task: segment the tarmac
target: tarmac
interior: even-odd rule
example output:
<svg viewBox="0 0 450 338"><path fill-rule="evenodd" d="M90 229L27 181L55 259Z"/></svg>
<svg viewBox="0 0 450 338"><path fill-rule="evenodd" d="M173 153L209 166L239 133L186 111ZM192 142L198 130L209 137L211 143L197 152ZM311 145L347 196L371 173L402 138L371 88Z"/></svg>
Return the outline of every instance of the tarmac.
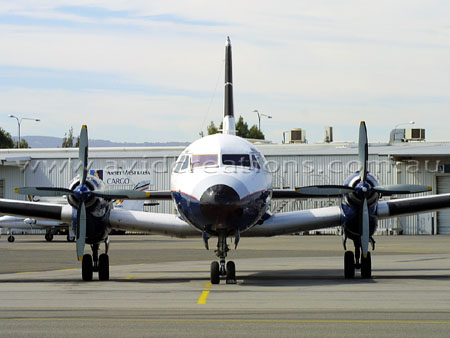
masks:
<svg viewBox="0 0 450 338"><path fill-rule="evenodd" d="M85 336L108 337L385 337L448 337L450 330L450 236L376 236L376 249L372 255L373 278L369 280L360 279L358 271L354 280L343 279L343 251L341 238L337 236L284 236L272 238L243 238L236 251L233 246L228 258L235 261L237 270L237 285L228 285L223 281L218 285L209 284L209 264L215 259L213 238L210 242L211 250L206 251L201 239L177 239L158 236L112 236L110 251L110 281L100 282L95 274L93 282L82 282L81 277L81 264L76 261L75 244L66 242L64 236L56 236L53 242L46 242L42 236L18 236L15 243L8 243L5 235L0 240L0 337L81 337Z"/></svg>

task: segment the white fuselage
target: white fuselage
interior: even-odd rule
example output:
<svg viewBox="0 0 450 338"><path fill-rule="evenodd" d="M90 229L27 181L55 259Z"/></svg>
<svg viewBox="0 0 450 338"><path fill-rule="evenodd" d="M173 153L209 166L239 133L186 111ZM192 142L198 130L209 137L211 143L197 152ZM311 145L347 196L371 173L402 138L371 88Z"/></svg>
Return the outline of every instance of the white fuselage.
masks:
<svg viewBox="0 0 450 338"><path fill-rule="evenodd" d="M251 143L237 136L225 134L215 134L200 139L188 146L179 157L171 177L171 190L178 211L188 223L199 229L213 233L221 229L226 232L237 231L242 231L254 225L269 208L272 185L271 175L268 171L265 159Z"/></svg>

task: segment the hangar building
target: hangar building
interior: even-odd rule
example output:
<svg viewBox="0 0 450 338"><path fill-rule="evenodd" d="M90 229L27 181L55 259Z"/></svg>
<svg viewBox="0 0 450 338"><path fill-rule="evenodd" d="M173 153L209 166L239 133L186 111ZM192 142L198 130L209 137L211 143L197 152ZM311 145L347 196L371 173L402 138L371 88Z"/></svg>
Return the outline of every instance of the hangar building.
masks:
<svg viewBox="0 0 450 338"><path fill-rule="evenodd" d="M266 156L273 178L274 188L291 188L316 184L342 184L348 176L358 170L358 145L351 142L333 142L320 144L256 144L257 148ZM392 144L369 144L369 171L377 179L379 184L424 184L432 187L432 194L443 193L450 193L450 143L418 142L403 142ZM183 147L141 147L137 148L89 148L89 170L101 177L110 189L132 188L139 181L150 180L152 190L170 189L170 171ZM67 187L71 179L76 176L78 165L78 149L60 148L56 149L0 149L0 198L24 199L13 192L16 187L29 186L54 186ZM428 234L450 234L450 210L412 216L395 218L379 222L379 233ZM298 199L272 202L272 212L282 212L333 205L339 203L339 199ZM175 211L171 201L161 201L160 205L144 207L148 211L171 213ZM337 233L338 229L329 229L325 232ZM406 196L394 196L393 198L401 198Z"/></svg>

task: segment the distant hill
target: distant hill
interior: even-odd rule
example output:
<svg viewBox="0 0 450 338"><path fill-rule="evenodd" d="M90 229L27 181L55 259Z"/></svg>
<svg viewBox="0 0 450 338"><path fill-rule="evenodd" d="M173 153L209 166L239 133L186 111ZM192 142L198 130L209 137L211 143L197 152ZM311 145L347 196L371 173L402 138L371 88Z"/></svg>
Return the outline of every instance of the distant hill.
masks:
<svg viewBox="0 0 450 338"><path fill-rule="evenodd" d="M190 142L161 142L163 143L155 142L134 143L122 142L114 142L107 140L103 140L89 139L89 146L92 147L145 147L178 146L187 146ZM62 142L62 138L46 136L22 136L28 143L31 148L56 148L61 147ZM13 139L17 141L17 138Z"/></svg>

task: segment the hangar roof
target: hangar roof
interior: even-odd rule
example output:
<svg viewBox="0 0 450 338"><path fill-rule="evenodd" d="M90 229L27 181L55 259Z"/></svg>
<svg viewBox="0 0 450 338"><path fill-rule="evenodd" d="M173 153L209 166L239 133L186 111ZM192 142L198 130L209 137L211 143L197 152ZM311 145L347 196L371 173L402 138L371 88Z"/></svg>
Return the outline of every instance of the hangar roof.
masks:
<svg viewBox="0 0 450 338"><path fill-rule="evenodd" d="M255 144L255 147L261 151L265 156L288 155L325 156L335 155L339 156L348 155L356 155L358 152L358 145L353 142L334 142L332 143L302 144ZM369 154L384 156L409 157L450 157L450 142L410 142L391 145L384 143L375 143L369 144ZM113 157L126 158L147 158L169 156L177 157L186 147L177 146L175 147L121 147L99 148L89 148L90 157L95 158L109 158ZM78 158L78 149L74 148L35 148L33 149L0 149L0 161L4 162L23 161L34 159Z"/></svg>

